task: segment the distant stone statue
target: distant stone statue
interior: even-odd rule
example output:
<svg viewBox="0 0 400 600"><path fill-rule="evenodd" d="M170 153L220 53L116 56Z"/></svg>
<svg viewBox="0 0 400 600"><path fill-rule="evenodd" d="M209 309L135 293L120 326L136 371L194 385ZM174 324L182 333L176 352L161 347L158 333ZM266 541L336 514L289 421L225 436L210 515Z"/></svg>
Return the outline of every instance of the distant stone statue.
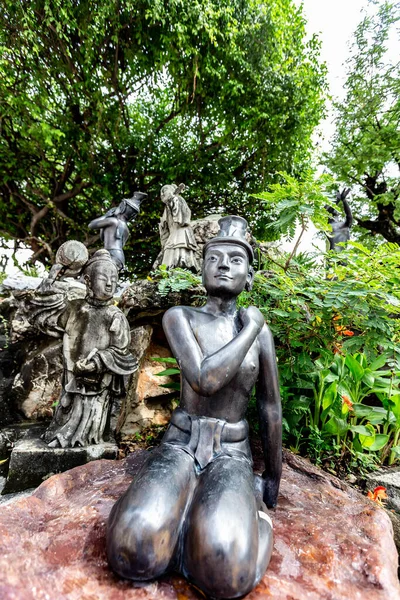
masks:
<svg viewBox="0 0 400 600"><path fill-rule="evenodd" d="M43 332L63 338L63 357L64 369L61 395L52 421L43 438L50 447L75 447L101 443L109 419L113 399L125 393L124 378L137 369L137 363L129 352L130 336L129 326L123 312L113 304L113 297L118 279L118 271L107 250L98 250L83 268L83 278L87 288L87 295L85 299L68 300L65 284L62 279L68 275L68 257L68 246L62 256L64 264L57 263L52 267L48 279L44 280L31 301L31 322ZM78 242L66 242L74 245L75 254L79 251Z"/></svg>
<svg viewBox="0 0 400 600"><path fill-rule="evenodd" d="M344 249L342 246L338 246L339 243L349 241L350 237L350 231L353 221L352 213L349 205L346 199L350 191L350 187L341 192L337 192L336 199L336 204L342 202L346 218L343 220L340 213L331 207L326 207L331 216L328 221L333 231L327 235L329 243L329 249L338 252L342 251Z"/></svg>
<svg viewBox="0 0 400 600"><path fill-rule="evenodd" d="M167 339L181 369L181 390L180 407L175 410L161 444L150 453L131 485L111 511L108 524L107 541L108 559L113 570L122 577L138 581L152 580L172 570L178 570L208 597L232 599L246 595L263 577L271 556L273 544L272 523L266 508L276 506L282 467L282 423L277 364L272 335L260 311L254 305L246 309L237 307L237 299L242 290L251 290L254 274L252 267L253 251L245 236L247 222L240 217L233 216L220 219L220 232L204 245L203 282L208 294L204 307L175 306L164 314L163 326ZM265 466L263 476L254 475L245 414L252 388L255 387Z"/></svg>
<svg viewBox="0 0 400 600"><path fill-rule="evenodd" d="M193 270L198 272L200 268L196 255L197 246L193 231L190 225L191 212L185 200L180 194L186 187L182 184L179 186L173 184L163 186L161 190L161 200L165 205L165 209L159 226L162 250L162 257L160 262L170 268L180 267Z"/></svg>
<svg viewBox="0 0 400 600"><path fill-rule="evenodd" d="M104 215L89 222L89 229L100 229L100 238L104 245L104 247L110 254L119 271L123 270L125 266L125 257L123 249L129 237L128 223L136 219L139 212L141 202L147 197L147 194L140 192L135 192L132 198L122 200L118 207L113 207Z"/></svg>

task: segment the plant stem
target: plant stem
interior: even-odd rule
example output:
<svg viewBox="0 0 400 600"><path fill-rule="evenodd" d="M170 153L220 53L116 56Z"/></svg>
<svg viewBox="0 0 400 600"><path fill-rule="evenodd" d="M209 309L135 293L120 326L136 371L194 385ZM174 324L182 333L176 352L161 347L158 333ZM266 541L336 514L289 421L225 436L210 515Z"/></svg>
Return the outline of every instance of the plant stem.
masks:
<svg viewBox="0 0 400 600"><path fill-rule="evenodd" d="M302 236L306 229L306 223L304 217L304 215L301 215L300 217L302 228L298 238L293 249L284 266L284 270L286 271L287 270L292 259L295 255L298 247L300 243Z"/></svg>

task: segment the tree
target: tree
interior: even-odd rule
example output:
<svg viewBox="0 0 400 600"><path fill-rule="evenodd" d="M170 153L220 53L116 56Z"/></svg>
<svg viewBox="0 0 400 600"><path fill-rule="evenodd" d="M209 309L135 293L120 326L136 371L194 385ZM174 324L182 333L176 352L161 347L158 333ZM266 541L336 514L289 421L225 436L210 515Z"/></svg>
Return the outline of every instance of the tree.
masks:
<svg viewBox="0 0 400 600"><path fill-rule="evenodd" d="M182 181L189 185L188 199L195 218L223 207L228 211L241 213L255 223L260 207L248 194L263 188L279 168L292 173L307 160L311 133L322 115L326 68L318 62L319 44L315 37L306 43L303 13L289 0L234 0L228 4L213 0L106 0L94 4L84 0L37 0L16 2L5 0L0 11L0 100L1 110L0 169L0 235L28 244L34 251L34 258L48 263L56 249L68 236L93 244L85 223L137 189L149 193L126 253L129 264L143 271L157 252L157 223L163 207L157 198L161 184Z"/></svg>
<svg viewBox="0 0 400 600"><path fill-rule="evenodd" d="M375 15L365 17L356 30L352 56L349 61L349 70L346 85L347 94L343 103L336 103L337 119L331 154L327 158L327 164L341 181L357 191L353 200L353 214L359 215L356 221L360 231L379 234L388 241L400 244L400 78L398 55L391 62L388 43L398 41L399 30L395 28L400 19L400 3L386 2L382 3Z"/></svg>

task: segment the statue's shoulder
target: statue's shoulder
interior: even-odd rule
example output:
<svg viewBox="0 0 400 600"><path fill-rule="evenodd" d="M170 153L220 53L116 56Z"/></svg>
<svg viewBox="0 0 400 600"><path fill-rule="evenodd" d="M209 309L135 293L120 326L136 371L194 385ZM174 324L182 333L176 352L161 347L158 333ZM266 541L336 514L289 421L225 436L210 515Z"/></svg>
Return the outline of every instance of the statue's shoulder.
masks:
<svg viewBox="0 0 400 600"><path fill-rule="evenodd" d="M111 316L112 319L119 319L123 321L127 321L126 317L122 310L117 306L113 304L112 304L107 307L108 314Z"/></svg>
<svg viewBox="0 0 400 600"><path fill-rule="evenodd" d="M121 309L114 305L110 305L108 308L108 314L110 321L110 331L116 333L125 331L129 331L129 324L127 319Z"/></svg>
<svg viewBox="0 0 400 600"><path fill-rule="evenodd" d="M170 308L165 312L164 317L168 318L176 318L185 316L189 314L189 312L192 307L184 306L175 306Z"/></svg>
<svg viewBox="0 0 400 600"><path fill-rule="evenodd" d="M174 306L166 311L163 318L163 323L171 323L182 320L189 320L199 312L201 312L199 308L188 306Z"/></svg>

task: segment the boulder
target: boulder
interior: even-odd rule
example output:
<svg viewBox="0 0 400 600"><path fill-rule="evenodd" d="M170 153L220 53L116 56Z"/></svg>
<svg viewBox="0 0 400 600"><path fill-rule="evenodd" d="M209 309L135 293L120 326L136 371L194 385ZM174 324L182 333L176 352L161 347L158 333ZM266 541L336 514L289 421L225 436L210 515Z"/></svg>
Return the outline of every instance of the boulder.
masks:
<svg viewBox="0 0 400 600"><path fill-rule="evenodd" d="M22 273L15 273L7 276L3 281L0 290L1 291L9 292L12 291L18 291L35 290L39 286L42 281L42 277L27 276Z"/></svg>
<svg viewBox="0 0 400 600"><path fill-rule="evenodd" d="M144 459L147 451L140 451L121 461L95 461L46 480L31 496L0 506L0 597L4 600L157 600L199 600L204 597L181 577L171 574L158 581L139 585L118 579L108 567L105 551L105 532L108 515L116 499L125 491ZM267 599L286 600L400 600L400 589L397 577L397 555L393 541L391 523L385 511L350 487L299 458L286 454L278 507L271 514L274 525L275 543L271 563L262 581L246 598L250 600Z"/></svg>
<svg viewBox="0 0 400 600"><path fill-rule="evenodd" d="M62 342L50 338L46 344L42 343L38 348L34 348L27 356L19 372L15 377L13 383L13 393L16 406L26 419L33 420L51 419L53 415L53 408L60 395L63 369L62 356Z"/></svg>
<svg viewBox="0 0 400 600"><path fill-rule="evenodd" d="M167 376L157 376L166 366L162 363L152 360L152 358L163 358L172 356L169 349L151 339L152 330L147 339L147 347L144 351L144 340L138 345L141 349L138 357L136 353L140 367L133 376L127 394L125 416L121 430L122 438L130 437L144 428L153 425L167 425L171 412L174 407L171 403L172 398L177 396L177 392L171 395L171 389L160 386L171 383L171 378ZM149 332L150 327L139 327L135 332L135 339L139 338L138 334L142 330Z"/></svg>
<svg viewBox="0 0 400 600"><path fill-rule="evenodd" d="M125 291L122 295L119 304L120 308L124 311L130 324L145 323L152 322L156 316L160 322L163 314L169 307L180 305L193 305L200 296L205 296L205 291L203 287L199 285L188 289L177 291L170 291L165 294L160 293L159 288L159 281L148 279L134 281Z"/></svg>

